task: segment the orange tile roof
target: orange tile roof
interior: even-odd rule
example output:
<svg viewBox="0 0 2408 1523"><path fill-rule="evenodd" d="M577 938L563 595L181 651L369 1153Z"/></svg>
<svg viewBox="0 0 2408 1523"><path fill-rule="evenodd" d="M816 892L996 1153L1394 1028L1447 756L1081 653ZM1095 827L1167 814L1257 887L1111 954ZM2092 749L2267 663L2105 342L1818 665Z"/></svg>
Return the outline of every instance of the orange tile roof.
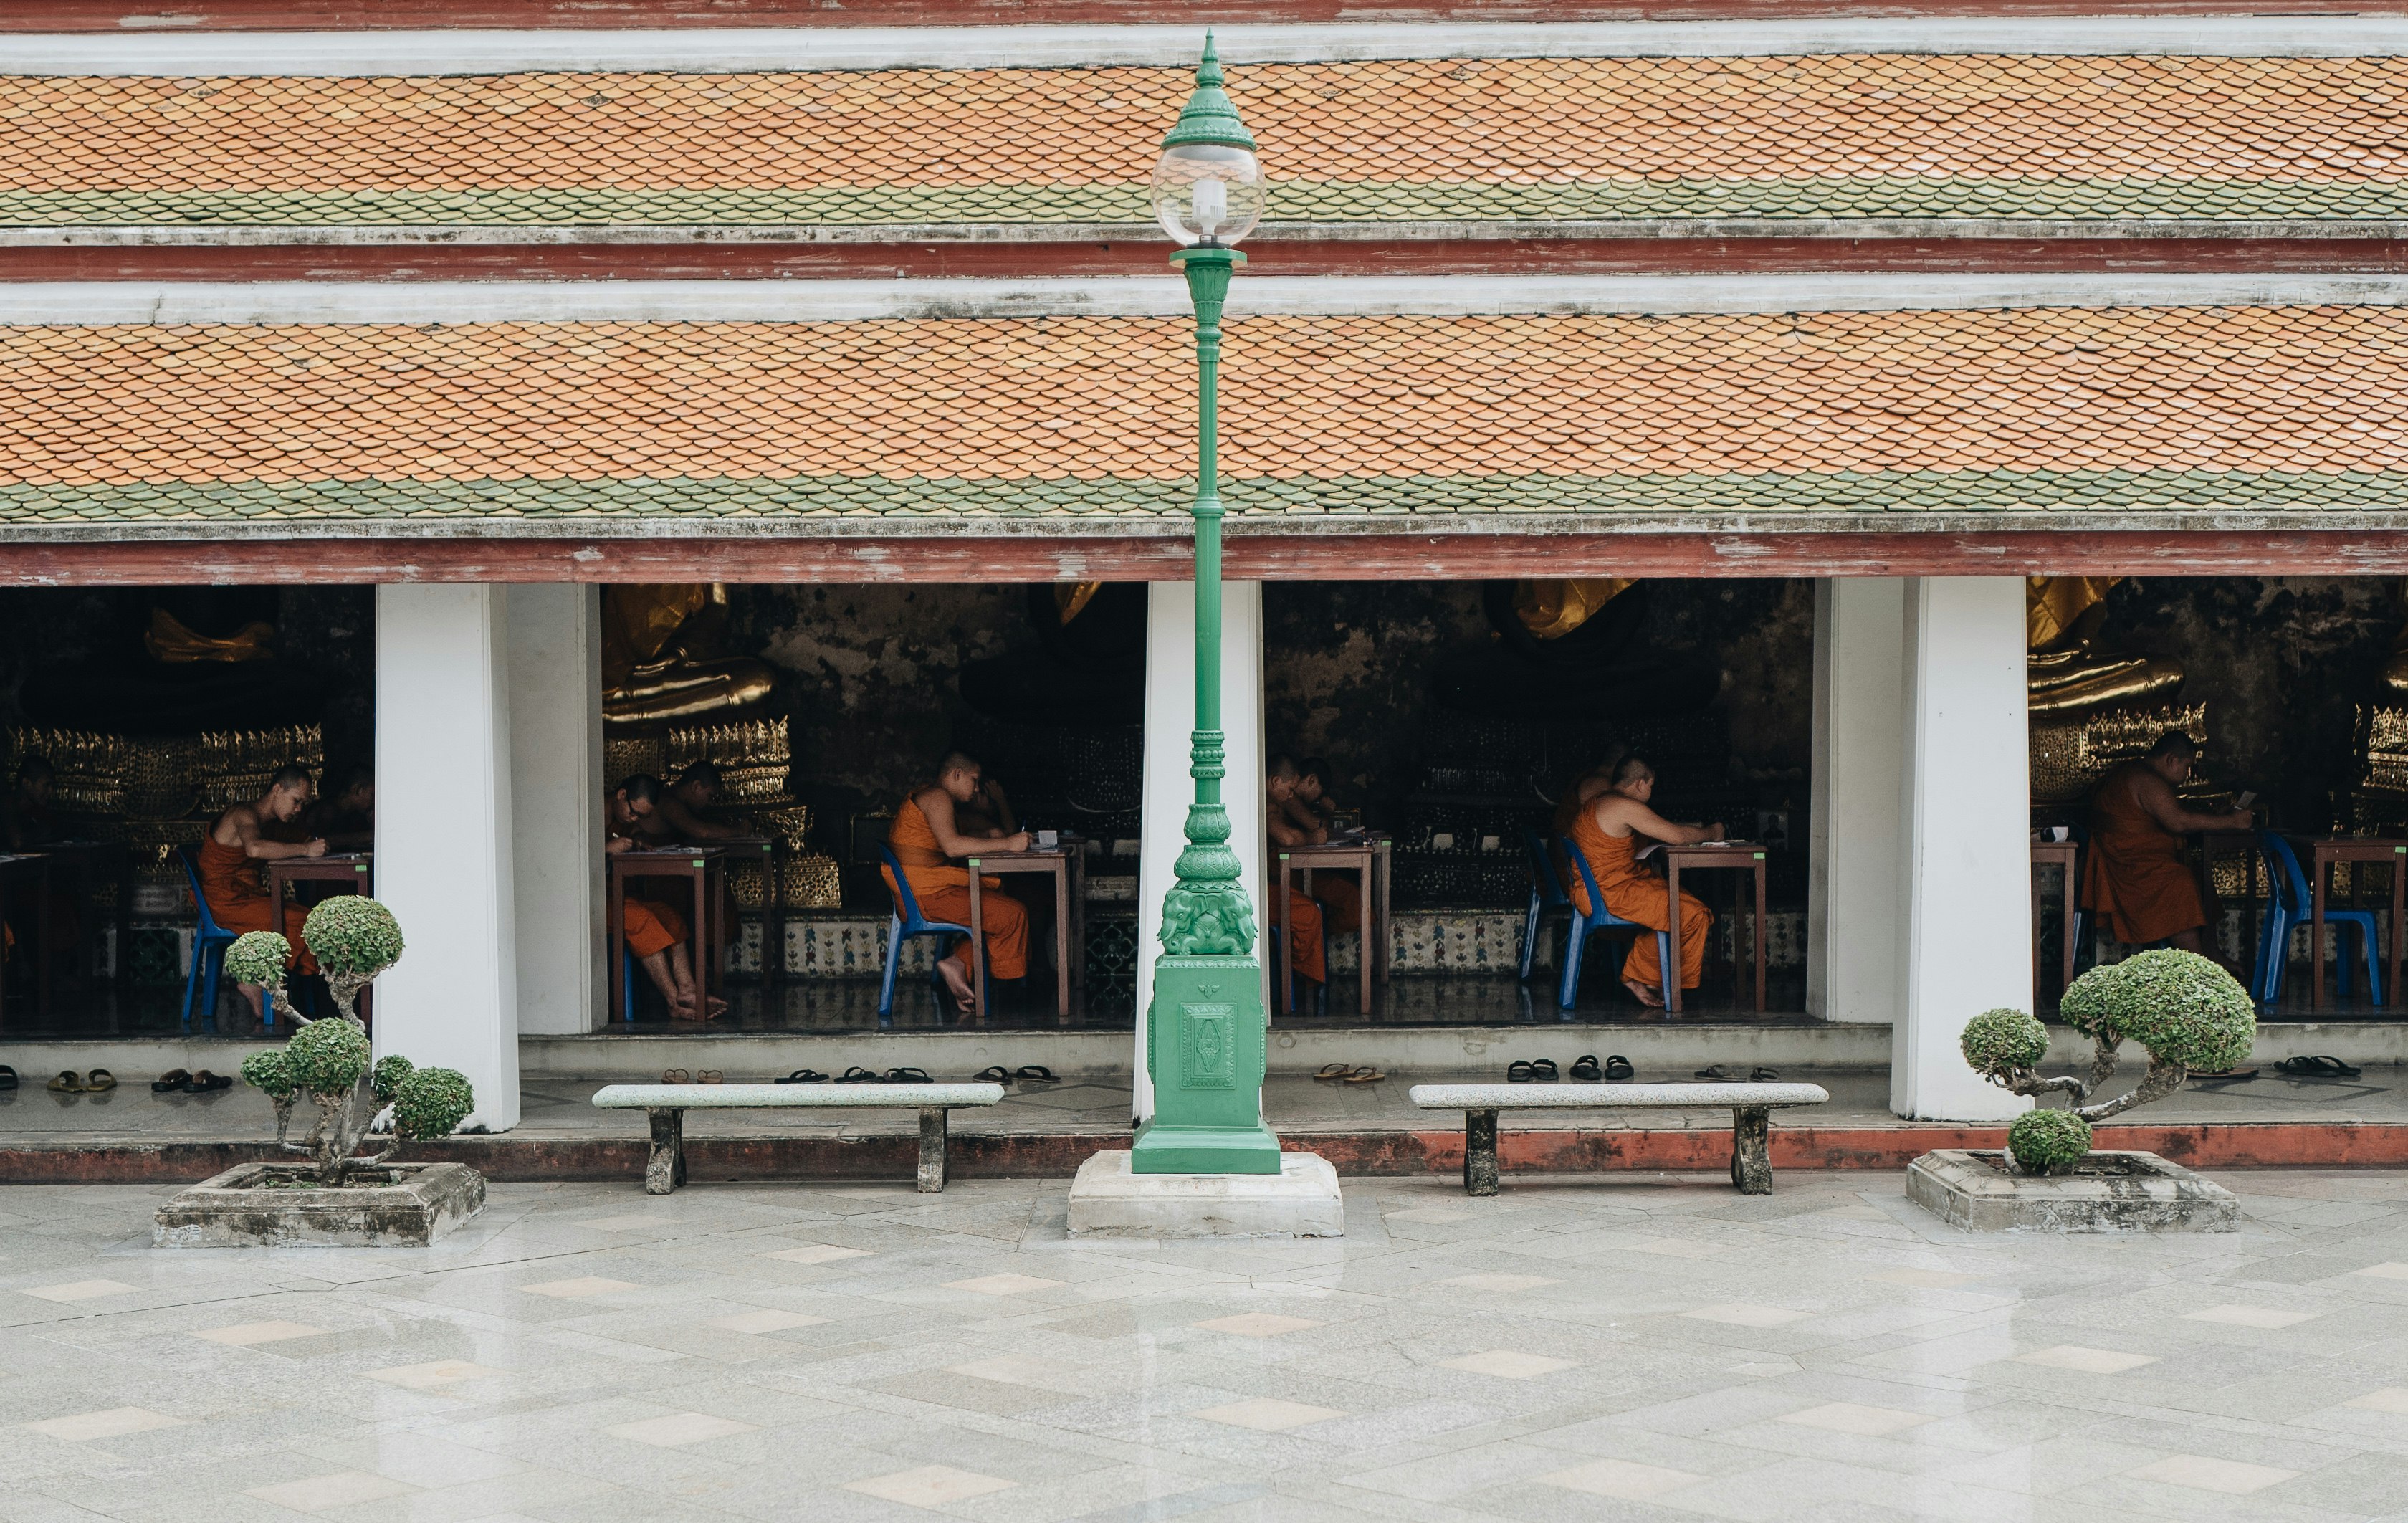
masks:
<svg viewBox="0 0 2408 1523"><path fill-rule="evenodd" d="M1241 513L2290 505L2396 507L2408 488L2408 309L2384 307L2065 309L1630 317L1246 316L1230 322L1222 429L1232 509ZM1192 459L1189 330L1182 320L1077 317L826 322L0 327L0 522L265 516L509 515L1159 514L1182 510Z"/></svg>
<svg viewBox="0 0 2408 1523"><path fill-rule="evenodd" d="M1297 221L1664 216L2396 217L2408 214L2408 150L2389 127L2408 101L2408 58L1848 56L1391 62L1258 65L1236 70L1230 90L1265 145L1278 217ZM1142 188L1160 136L1188 90L1177 68L1093 67L718 75L612 74L344 79L0 77L0 223L879 223L1143 220Z"/></svg>

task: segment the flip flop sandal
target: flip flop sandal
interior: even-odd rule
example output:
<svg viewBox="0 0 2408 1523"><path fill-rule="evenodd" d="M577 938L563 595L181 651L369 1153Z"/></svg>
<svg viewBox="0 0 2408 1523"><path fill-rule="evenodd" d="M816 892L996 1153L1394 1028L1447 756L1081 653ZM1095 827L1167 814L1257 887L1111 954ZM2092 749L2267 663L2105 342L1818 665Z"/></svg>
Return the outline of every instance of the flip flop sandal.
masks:
<svg viewBox="0 0 2408 1523"><path fill-rule="evenodd" d="M1694 1076L1698 1079L1719 1082L1737 1082L1737 1076L1719 1064L1697 1070Z"/></svg>
<svg viewBox="0 0 2408 1523"><path fill-rule="evenodd" d="M896 1067L886 1071L883 1082L892 1085L915 1084L928 1084L933 1082L926 1070L914 1067Z"/></svg>
<svg viewBox="0 0 2408 1523"><path fill-rule="evenodd" d="M1326 1064L1312 1076L1316 1082L1332 1083L1345 1080L1354 1070L1353 1065L1341 1062Z"/></svg>
<svg viewBox="0 0 2408 1523"><path fill-rule="evenodd" d="M1610 1055L1604 1063L1603 1075L1606 1080L1617 1082L1631 1080L1635 1075L1635 1069L1627 1057L1620 1055Z"/></svg>
<svg viewBox="0 0 2408 1523"><path fill-rule="evenodd" d="M1365 1065L1357 1068L1344 1077L1341 1082L1352 1085L1369 1085L1383 1081L1386 1076L1383 1071L1369 1065Z"/></svg>
<svg viewBox="0 0 2408 1523"><path fill-rule="evenodd" d="M205 1070L195 1072L188 1088L191 1093L212 1092L231 1088L234 1082L231 1077L217 1074Z"/></svg>
<svg viewBox="0 0 2408 1523"><path fill-rule="evenodd" d="M974 1082L982 1082L1008 1085L1013 1081L1011 1071L998 1065L982 1070L972 1076Z"/></svg>
<svg viewBox="0 0 2408 1523"><path fill-rule="evenodd" d="M2195 1081L2225 1083L2254 1079L2259 1071L2256 1067L2229 1069L2212 1072L2195 1071L2188 1076Z"/></svg>
<svg viewBox="0 0 2408 1523"><path fill-rule="evenodd" d="M64 1070L53 1077L47 1085L48 1090L54 1093L83 1093L84 1087L79 1074L72 1070Z"/></svg>
<svg viewBox="0 0 2408 1523"><path fill-rule="evenodd" d="M155 1094L182 1091L190 1081L191 1075L188 1070L179 1069L166 1072L150 1085L150 1090Z"/></svg>
<svg viewBox="0 0 2408 1523"><path fill-rule="evenodd" d="M20 1086L20 1077L13 1067L0 1063L0 1090L13 1090Z"/></svg>
<svg viewBox="0 0 2408 1523"><path fill-rule="evenodd" d="M807 1068L794 1070L787 1076L774 1080L773 1083L781 1085L794 1085L829 1082L826 1074Z"/></svg>
<svg viewBox="0 0 2408 1523"><path fill-rule="evenodd" d="M718 1085L725 1083L724 1070L704 1070L696 1071L695 1082L702 1085Z"/></svg>
<svg viewBox="0 0 2408 1523"><path fill-rule="evenodd" d="M693 1082L687 1070L680 1068L666 1069L661 1074L661 1083L667 1085L680 1085Z"/></svg>
<svg viewBox="0 0 2408 1523"><path fill-rule="evenodd" d="M1780 1082L1780 1077L1775 1070L1763 1067L1755 1067L1749 1073L1748 1082L1754 1084L1769 1084Z"/></svg>
<svg viewBox="0 0 2408 1523"><path fill-rule="evenodd" d="M2285 1073L2299 1077L2358 1078L2362 1072L2360 1069L2329 1056L2319 1056L2287 1057L2277 1064L2278 1069Z"/></svg>
<svg viewBox="0 0 2408 1523"><path fill-rule="evenodd" d="M1540 1082L1556 1082L1560 1076L1560 1071L1556 1063L1551 1059L1543 1058L1530 1061L1533 1078Z"/></svg>
<svg viewBox="0 0 2408 1523"><path fill-rule="evenodd" d="M1602 1071L1596 1055L1584 1055L1573 1062L1568 1073L1570 1079L1582 1082L1598 1082L1602 1077Z"/></svg>
<svg viewBox="0 0 2408 1523"><path fill-rule="evenodd" d="M1028 1065L1015 1070L1014 1076L1019 1081L1043 1083L1059 1083L1058 1077L1048 1068L1041 1065Z"/></svg>
<svg viewBox="0 0 2408 1523"><path fill-rule="evenodd" d="M1524 1083L1534 1082L1537 1076L1534 1065L1526 1060L1514 1060L1508 1065L1507 1075L1509 1083Z"/></svg>
<svg viewBox="0 0 2408 1523"><path fill-rule="evenodd" d="M872 1084L882 1082L880 1077L877 1073L856 1066L848 1068L837 1082L843 1083L866 1083Z"/></svg>
<svg viewBox="0 0 2408 1523"><path fill-rule="evenodd" d="M86 1075L85 1087L87 1093L97 1093L114 1089L119 1082L110 1071L105 1069L94 1069Z"/></svg>

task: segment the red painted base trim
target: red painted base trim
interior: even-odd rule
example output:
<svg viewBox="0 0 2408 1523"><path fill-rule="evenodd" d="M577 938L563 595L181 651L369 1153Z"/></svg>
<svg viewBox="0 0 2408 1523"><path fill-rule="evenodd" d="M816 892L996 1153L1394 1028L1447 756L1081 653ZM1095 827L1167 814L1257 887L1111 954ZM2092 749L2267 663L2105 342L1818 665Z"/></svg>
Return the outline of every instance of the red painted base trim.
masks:
<svg viewBox="0 0 2408 1523"><path fill-rule="evenodd" d="M1142 0L846 0L840 5L825 0L36 0L0 11L0 32L108 32L166 26L181 30L370 30L457 27L601 29L668 27L1159 23L1164 8ZM1219 0L1209 18L1222 24L1340 22L1489 22L1750 19L1855 15L2251 14L2262 10L2262 0L2086 0L2077 8L2062 0L1469 0L1457 4L1367 4L1360 0ZM2364 5L2353 0L2287 0L2286 14L2401 14L2396 4Z"/></svg>
<svg viewBox="0 0 2408 1523"><path fill-rule="evenodd" d="M2396 273L2408 269L2408 238L2103 238L1974 237L1937 234L1924 237L1699 237L1566 239L1326 240L1268 237L1257 241L1250 269L1289 276L1717 274L1810 272L1969 273L2026 270L2063 273ZM1135 240L1121 243L990 242L864 244L531 244L488 245L0 247L0 280L722 280L1081 277L1161 274L1166 266L1160 244Z"/></svg>
<svg viewBox="0 0 2408 1523"><path fill-rule="evenodd" d="M1566 576L1750 577L2057 574L2212 576L2307 574L2372 576L2408 574L2408 532L2397 530L2171 531L2162 532L2010 529L1980 533L1887 531L1615 533L1600 525L1540 536L1450 532L1443 520L1422 533L1387 535L1231 531L1225 573L1233 580L1461 580L1524 576L1540 564ZM1192 548L1185 538L982 537L970 530L905 539L806 538L619 539L376 539L0 543L0 585L127 585L238 582L935 582L1183 580L1193 574Z"/></svg>
<svg viewBox="0 0 2408 1523"><path fill-rule="evenodd" d="M2099 1131L2101 1146L2148 1151L2197 1169L2283 1167L2399 1167L2408 1164L2408 1124L2109 1125ZM910 1180L918 1156L916 1137L838 1138L688 1139L689 1177L693 1183L832 1180ZM1501 1131L1500 1161L1509 1189L1513 1175L1594 1174L1633 1171L1722 1173L1730 1160L1728 1130ZM140 1145L21 1144L0 1147L0 1185L150 1184L196 1181L273 1154L267 1143L175 1142ZM495 1181L619 1180L639 1188L648 1145L638 1139L546 1142L502 1137L452 1139L410 1149L411 1159L469 1163ZM1930 1127L1862 1128L1776 1127L1770 1138L1776 1170L1901 1170L1916 1157L1938 1148L2000 1148L2005 1128ZM1283 1140L1289 1150L1317 1152L1345 1176L1385 1177L1460 1173L1463 1134L1455 1129L1414 1132L1291 1133ZM1128 1145L1125 1134L956 1134L952 1171L962 1178L1068 1178L1094 1152Z"/></svg>

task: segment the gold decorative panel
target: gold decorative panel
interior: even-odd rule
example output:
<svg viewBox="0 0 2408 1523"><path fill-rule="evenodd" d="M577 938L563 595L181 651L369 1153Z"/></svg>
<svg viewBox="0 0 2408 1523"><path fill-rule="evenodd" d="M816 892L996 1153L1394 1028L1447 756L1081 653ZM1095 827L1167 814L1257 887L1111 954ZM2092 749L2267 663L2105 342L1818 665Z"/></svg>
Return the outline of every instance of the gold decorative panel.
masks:
<svg viewBox="0 0 2408 1523"><path fill-rule="evenodd" d="M2119 763L2140 757L2165 729L2181 729L2200 745L2203 762L2209 751L2205 703L2146 710L2114 709L2062 721L2034 720L2029 726L2030 793L2035 803L2066 803L2085 797L2107 770Z"/></svg>

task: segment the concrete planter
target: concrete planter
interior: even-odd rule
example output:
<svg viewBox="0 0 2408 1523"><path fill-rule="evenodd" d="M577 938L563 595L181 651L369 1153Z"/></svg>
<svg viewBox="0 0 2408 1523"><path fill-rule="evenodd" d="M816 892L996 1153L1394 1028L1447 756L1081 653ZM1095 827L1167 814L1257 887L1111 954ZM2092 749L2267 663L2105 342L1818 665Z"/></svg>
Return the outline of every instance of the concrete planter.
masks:
<svg viewBox="0 0 2408 1523"><path fill-rule="evenodd" d="M2239 1201L2230 1192L2186 1169L2150 1153L2094 1151L2076 1163L2044 1177L2027 1174L2004 1153L1942 1149L1921 1156L1908 1167L1908 1197L1958 1228L1975 1231L2023 1229L2062 1232L2157 1231L2229 1231L2238 1229Z"/></svg>
<svg viewBox="0 0 2408 1523"><path fill-rule="evenodd" d="M303 1187L272 1182L307 1178L310 1165L253 1162L233 1169L183 1191L156 1213L153 1245L207 1247L305 1244L337 1246L426 1246L479 1213L485 1202L486 1180L476 1171L461 1164L386 1164L373 1172L392 1177L394 1184L334 1188Z"/></svg>

